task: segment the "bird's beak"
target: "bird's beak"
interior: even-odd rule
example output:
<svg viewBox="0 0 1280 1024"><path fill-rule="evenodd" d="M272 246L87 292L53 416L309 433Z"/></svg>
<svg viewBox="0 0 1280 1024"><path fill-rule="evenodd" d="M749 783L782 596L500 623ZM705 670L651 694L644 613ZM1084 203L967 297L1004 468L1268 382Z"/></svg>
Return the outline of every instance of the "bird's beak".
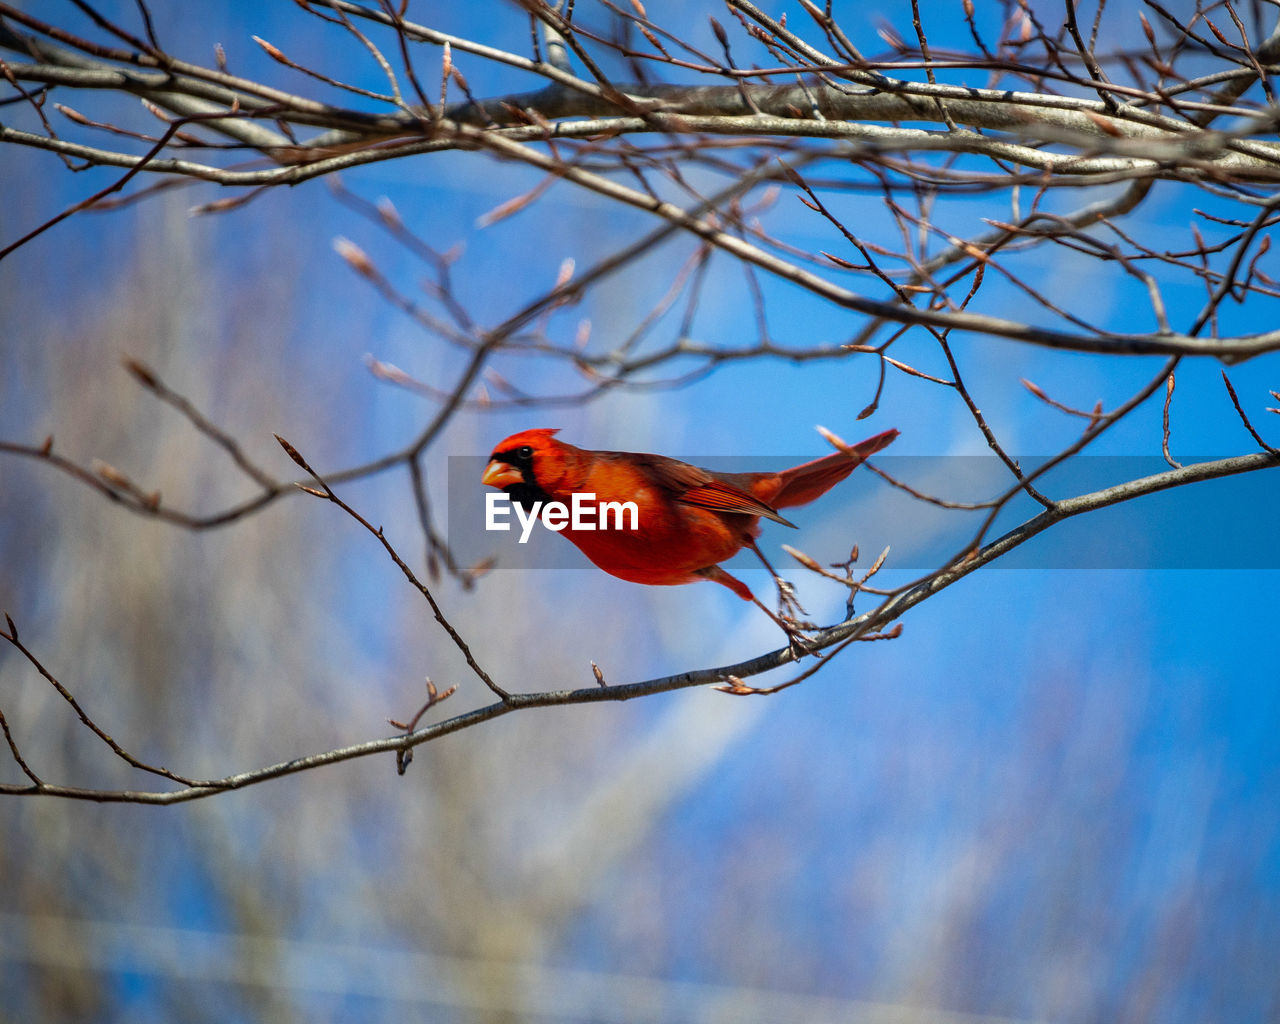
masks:
<svg viewBox="0 0 1280 1024"><path fill-rule="evenodd" d="M511 485L523 482L523 477L521 471L507 463L492 459L487 466L481 480L482 484L501 489Z"/></svg>

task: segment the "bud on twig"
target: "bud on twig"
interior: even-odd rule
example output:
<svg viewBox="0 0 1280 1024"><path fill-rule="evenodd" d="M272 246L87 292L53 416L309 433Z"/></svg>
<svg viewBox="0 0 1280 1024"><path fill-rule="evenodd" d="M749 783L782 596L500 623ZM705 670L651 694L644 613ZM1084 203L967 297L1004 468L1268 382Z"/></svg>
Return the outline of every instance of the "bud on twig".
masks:
<svg viewBox="0 0 1280 1024"><path fill-rule="evenodd" d="M713 689L734 695L747 695L760 692L755 688L748 686L740 677L731 674L725 676L726 683L713 687Z"/></svg>
<svg viewBox="0 0 1280 1024"><path fill-rule="evenodd" d="M272 434L294 463L304 470L310 473L311 469L306 461L292 444L278 434Z"/></svg>
<svg viewBox="0 0 1280 1024"><path fill-rule="evenodd" d="M399 230L403 228L403 222L391 200L384 196L377 199L376 208L380 218L385 225L394 230Z"/></svg>
<svg viewBox="0 0 1280 1024"><path fill-rule="evenodd" d="M877 29L877 34L894 50L900 52L906 49L902 36L889 24L882 22Z"/></svg>
<svg viewBox="0 0 1280 1024"><path fill-rule="evenodd" d="M168 125L173 122L167 113L154 103L145 99L140 100L143 107L150 113L159 120Z"/></svg>
<svg viewBox="0 0 1280 1024"><path fill-rule="evenodd" d="M1228 47L1235 48L1235 44L1231 43L1219 28L1210 20L1207 17L1202 19L1203 23L1211 30L1221 43Z"/></svg>
<svg viewBox="0 0 1280 1024"><path fill-rule="evenodd" d="M127 476L110 464L100 460L94 460L93 467L96 474L111 486L130 491L136 490L132 482Z"/></svg>
<svg viewBox="0 0 1280 1024"><path fill-rule="evenodd" d="M1087 109L1082 111L1085 115L1091 121L1105 133L1110 136L1118 138L1123 137L1123 133L1112 120Z"/></svg>
<svg viewBox="0 0 1280 1024"><path fill-rule="evenodd" d="M1156 41L1153 29L1144 14L1140 10L1139 15L1145 36L1153 49L1156 47Z"/></svg>
<svg viewBox="0 0 1280 1024"><path fill-rule="evenodd" d="M92 127L95 123L77 111L61 103L55 103L54 107L67 118L78 124Z"/></svg>
<svg viewBox="0 0 1280 1024"><path fill-rule="evenodd" d="M1035 396L1043 401L1049 402L1048 396L1037 385L1025 378L1020 378L1020 383Z"/></svg>
<svg viewBox="0 0 1280 1024"><path fill-rule="evenodd" d="M558 272L554 288L558 289L568 284L572 278L576 265L575 260L571 257L566 257L561 263Z"/></svg>
<svg viewBox="0 0 1280 1024"><path fill-rule="evenodd" d="M782 549L802 565L812 571L821 573L827 575L821 567L812 557L787 544L783 544Z"/></svg>
<svg viewBox="0 0 1280 1024"><path fill-rule="evenodd" d="M376 269L366 253L359 246L342 236L338 236L333 243L333 248L356 272L367 278L372 279L378 277Z"/></svg>
<svg viewBox="0 0 1280 1024"><path fill-rule="evenodd" d="M886 546L864 577L864 581L871 578L881 569L885 562L890 551L890 547Z"/></svg>
<svg viewBox="0 0 1280 1024"><path fill-rule="evenodd" d="M466 576L474 581L486 575L492 570L496 563L496 557L492 556L487 556L476 563L466 570Z"/></svg>
<svg viewBox="0 0 1280 1024"><path fill-rule="evenodd" d="M826 441L839 451L845 454L853 456L857 454L849 444L833 432L824 427L819 425L815 429Z"/></svg>
<svg viewBox="0 0 1280 1024"><path fill-rule="evenodd" d="M279 49L272 44L257 35L250 36L270 57L279 62L288 65L292 64Z"/></svg>
<svg viewBox="0 0 1280 1024"><path fill-rule="evenodd" d="M160 387L158 379L150 369L138 360L131 358L124 358L123 363L127 371L144 386L151 390L156 390Z"/></svg>

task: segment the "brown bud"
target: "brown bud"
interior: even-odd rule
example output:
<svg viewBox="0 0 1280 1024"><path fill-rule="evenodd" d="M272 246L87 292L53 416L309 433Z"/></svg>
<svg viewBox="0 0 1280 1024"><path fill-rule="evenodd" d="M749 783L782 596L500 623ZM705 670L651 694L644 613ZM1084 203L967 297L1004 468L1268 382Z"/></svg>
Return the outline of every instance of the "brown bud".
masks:
<svg viewBox="0 0 1280 1024"><path fill-rule="evenodd" d="M1020 378L1020 383L1036 397L1046 401L1048 400L1047 395L1036 385L1025 378Z"/></svg>
<svg viewBox="0 0 1280 1024"><path fill-rule="evenodd" d="M143 98L140 102L144 108L155 117L167 125L171 123L170 116L157 105Z"/></svg>
<svg viewBox="0 0 1280 1024"><path fill-rule="evenodd" d="M110 485L128 490L132 490L132 484L127 476L110 464L100 460L94 460L93 467L98 476Z"/></svg>
<svg viewBox="0 0 1280 1024"><path fill-rule="evenodd" d="M472 580L478 579L489 573L496 564L496 557L489 556L482 559L466 570L466 575Z"/></svg>
<svg viewBox="0 0 1280 1024"><path fill-rule="evenodd" d="M271 57L281 63L288 63L283 53L277 47L258 36L252 34L251 38Z"/></svg>
<svg viewBox="0 0 1280 1024"><path fill-rule="evenodd" d="M819 425L815 429L828 443L838 450L848 455L856 455L851 446L840 437L833 432L824 427Z"/></svg>
<svg viewBox="0 0 1280 1024"><path fill-rule="evenodd" d="M87 126L92 126L93 122L89 119L72 108L60 103L55 103L55 108L67 118L79 124Z"/></svg>
<svg viewBox="0 0 1280 1024"><path fill-rule="evenodd" d="M818 572L823 572L818 563L814 559L803 552L788 545L782 545L783 550L802 565L811 570Z"/></svg>
<svg viewBox="0 0 1280 1024"><path fill-rule="evenodd" d="M159 381L151 370L138 360L131 358L125 358L123 363L127 371L144 386L153 390L159 387Z"/></svg>
<svg viewBox="0 0 1280 1024"><path fill-rule="evenodd" d="M378 275L372 262L364 251L354 243L344 237L340 236L333 241L333 249L358 273L367 278L373 278Z"/></svg>
<svg viewBox="0 0 1280 1024"><path fill-rule="evenodd" d="M378 199L376 205L379 216L385 225L393 229L401 229L403 223L394 205L390 199L384 196Z"/></svg>
<svg viewBox="0 0 1280 1024"><path fill-rule="evenodd" d="M1138 13L1146 37L1154 49L1156 42L1154 32L1148 20L1140 10Z"/></svg>

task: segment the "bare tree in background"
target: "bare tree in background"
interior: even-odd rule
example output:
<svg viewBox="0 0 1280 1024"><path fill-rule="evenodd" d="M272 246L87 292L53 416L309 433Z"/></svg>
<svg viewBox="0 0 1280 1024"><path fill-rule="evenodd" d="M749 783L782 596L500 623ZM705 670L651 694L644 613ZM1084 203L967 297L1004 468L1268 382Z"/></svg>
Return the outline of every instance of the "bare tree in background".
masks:
<svg viewBox="0 0 1280 1024"><path fill-rule="evenodd" d="M394 3L298 0L303 11L357 44L382 85L353 85L351 68L312 66L275 41L257 40L281 70L273 81L242 78L220 52L205 65L166 52L144 4L128 25L87 6L92 39L0 3L1 143L44 150L68 169L112 169L110 184L2 243L0 258L20 259L26 244L75 214L190 186L206 214L272 200L272 192L373 163L414 158L428 176L433 156L450 152L539 174L539 181L491 212L491 221L521 214L553 186L569 186L636 213L642 226L589 265L567 264L538 298L503 309L501 293L481 311L455 288L458 254L441 250L394 209L338 187L336 194L418 258L429 279L426 300L398 288L369 253L347 242L339 250L353 269L439 343L465 356L459 374L441 385L374 361L374 375L425 396L434 409L412 443L366 463L332 470L314 465L304 438L282 441L302 478L285 479L251 457L234 424L217 424L149 365L128 361L136 385L175 409L234 464L254 493L210 512L169 502L158 483L64 457L56 439L3 439L0 452L70 476L130 512L195 531L234 528L302 488L366 526L494 700L444 719L434 709L457 685L441 686L396 735L214 779L193 778L142 759L100 725L20 634L24 610L11 608L3 636L123 761L164 781L156 791L54 784L2 716L8 750L27 779L0 792L156 803L187 801L339 761L395 750L403 768L416 745L524 708L633 698L709 682L738 695L766 694L809 677L854 642L891 637L912 607L1065 520L1170 488L1280 466L1280 452L1265 440L1268 394L1237 394L1224 370L1223 415L1238 419L1248 450L1231 457L1180 466L1168 448L1178 367L1212 359L1226 367L1280 351L1280 330L1268 328L1280 284L1267 270L1280 178L1272 73L1280 66L1280 36L1272 4L1208 4L1183 18L1160 5L1054 9L1006 4L997 35L983 33L972 3L958 4L972 43L963 53L936 49L917 6L903 34L800 0L807 20L774 18L745 0L732 0L708 26L652 21L641 2L554 5L524 0L508 16L528 23L528 47L516 53L437 31ZM484 642L456 630L437 591L445 573L471 586L483 567L462 565L443 537L424 462L448 425L467 408L566 406L616 390L678 386L742 361L858 361L879 380L862 414L879 410L887 379L900 374L961 410L1008 471L1004 484L978 502L923 493L908 480L889 480L923 502L985 512L982 528L924 578L878 589L879 562L830 568L797 551L803 569L877 601L873 609L812 633L813 656L780 685L755 688L746 679L797 660L791 649L631 684L600 677L579 689L524 693L486 671ZM1083 408L1028 381L1035 398L1079 423L1080 434L1029 469L983 416L963 350L990 337L1067 354L1158 358L1160 365L1122 400ZM1042 479L1138 410L1163 401L1163 417L1149 444L1169 462L1167 471L1080 494L1053 494ZM345 486L394 469L406 470L427 552L425 572L346 495ZM606 336L570 311L612 280L634 274L660 246L671 270L653 306ZM1131 288L1130 326L1120 332L1095 322L1088 304L1054 291L1049 258L1096 263ZM734 267L754 308L757 337L737 346L701 341L694 327L710 273ZM858 327L846 336L817 342L776 306L772 280L789 284L796 308L845 310ZM1182 237L1143 238L1125 227L1156 194L1183 213ZM986 300L996 279L1022 296L1021 317ZM1039 511L996 536L999 514L1028 498ZM868 233L855 211L870 202L887 211L889 230ZM1179 320L1172 293L1203 295L1191 317ZM143 100L141 113L114 102L123 94ZM1142 41L1131 47L1106 44L1116 34Z"/></svg>

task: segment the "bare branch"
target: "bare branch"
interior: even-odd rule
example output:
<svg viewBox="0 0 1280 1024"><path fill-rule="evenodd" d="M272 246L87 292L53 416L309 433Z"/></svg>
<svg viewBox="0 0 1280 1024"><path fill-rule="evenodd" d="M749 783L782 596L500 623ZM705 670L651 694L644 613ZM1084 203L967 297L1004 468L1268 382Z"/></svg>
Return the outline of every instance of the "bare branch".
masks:
<svg viewBox="0 0 1280 1024"><path fill-rule="evenodd" d="M509 700L511 695L494 681L478 664L469 646L447 619L429 588L421 582L391 544L381 527L375 527L334 493L322 477L316 473L294 446L277 434L276 439L291 459L315 481L320 490L299 486L306 492L326 499L339 507L374 536L411 585L418 591L427 602L434 617L462 654L468 665L487 687L503 701Z"/></svg>
<svg viewBox="0 0 1280 1024"><path fill-rule="evenodd" d="M163 791L108 790L50 784L0 785L0 794L49 796L80 800L168 805L185 802L354 759L385 753L398 753L515 711L534 708L629 700L696 686L742 680L794 662L798 656L786 647L735 664L686 672L639 682L531 693L509 693L498 701L408 733L354 744L214 780L186 783L182 789ZM1060 501L963 559L883 601L877 608L847 622L825 628L812 636L813 650L820 651L846 645L856 639L873 639L911 608L1018 547L1062 520L1172 488L1244 473L1280 467L1280 454L1260 453L1195 464ZM139 764L140 768L181 781L180 777Z"/></svg>

